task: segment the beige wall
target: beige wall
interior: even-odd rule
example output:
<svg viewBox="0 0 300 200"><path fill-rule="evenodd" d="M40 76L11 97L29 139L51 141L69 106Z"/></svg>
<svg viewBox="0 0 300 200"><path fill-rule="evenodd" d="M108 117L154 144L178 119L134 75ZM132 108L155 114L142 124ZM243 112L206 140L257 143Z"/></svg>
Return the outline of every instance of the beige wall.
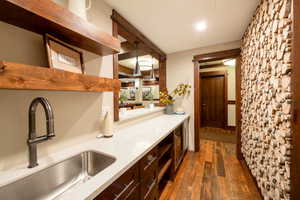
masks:
<svg viewBox="0 0 300 200"><path fill-rule="evenodd" d="M200 72L222 71L227 71L228 75L228 82L227 95L227 99L230 100L236 100L236 82L235 67L233 66L226 66L222 65L217 67L211 68L200 69ZM230 126L235 126L236 122L235 123L236 115L235 110L236 106L231 104L226 106L228 107L228 110L227 118L228 120L227 125Z"/></svg>
<svg viewBox="0 0 300 200"><path fill-rule="evenodd" d="M194 95L193 91L194 85L194 65L192 61L194 55L202 54L206 53L232 49L240 47L240 41L233 42L216 45L181 52L169 54L167 58L167 89L172 90L180 83L188 83L192 85L192 92L190 96L183 101L183 106L185 109L185 111L191 115L190 133L189 142L190 150L194 150Z"/></svg>
<svg viewBox="0 0 300 200"><path fill-rule="evenodd" d="M38 145L38 155L41 156L67 148L77 144L94 136L99 132L101 112L102 108L108 106L112 108L112 93L93 93L71 92L28 91L0 90L0 125L1 129L0 140L0 171L8 169L28 161L26 141L28 132L28 108L30 103L34 98L39 96L48 98L54 109L55 125L55 132L57 137L50 141ZM41 36L25 30L0 22L0 60L4 60L27 64L46 66L46 58L43 40ZM112 77L112 56L101 57L90 53L84 52L84 56L87 73L105 77ZM110 17L112 9L101 1L93 0L93 6L88 15L88 19L102 30L111 34L112 30ZM45 134L44 128L45 124L43 115L39 111L38 128L38 134ZM67 1L55 0L65 5Z"/></svg>

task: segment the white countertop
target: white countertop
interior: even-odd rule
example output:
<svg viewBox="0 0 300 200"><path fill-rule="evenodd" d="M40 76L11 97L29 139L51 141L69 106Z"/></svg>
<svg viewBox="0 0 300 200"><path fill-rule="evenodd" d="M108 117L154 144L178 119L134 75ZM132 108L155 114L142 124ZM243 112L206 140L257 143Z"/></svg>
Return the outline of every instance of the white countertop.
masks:
<svg viewBox="0 0 300 200"><path fill-rule="evenodd" d="M89 141L71 148L52 154L46 158L40 158L39 161L40 165L34 169L29 169L24 166L15 170L3 173L0 174L0 186L2 186L34 173L49 166L85 151L90 150L96 151L111 155L116 158L116 161L111 165L84 183L76 186L59 197L59 199L68 200L76 200L93 199L118 178L148 152L161 141L182 122L190 116L186 115L162 115L142 122L118 131L113 137L108 139L104 138L98 139L93 139Z"/></svg>

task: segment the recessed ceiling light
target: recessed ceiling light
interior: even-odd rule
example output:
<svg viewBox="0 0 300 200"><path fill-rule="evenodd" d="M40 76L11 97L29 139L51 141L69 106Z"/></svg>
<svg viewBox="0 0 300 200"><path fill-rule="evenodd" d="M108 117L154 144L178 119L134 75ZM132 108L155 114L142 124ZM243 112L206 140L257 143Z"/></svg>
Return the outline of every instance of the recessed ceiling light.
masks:
<svg viewBox="0 0 300 200"><path fill-rule="evenodd" d="M201 21L203 22L199 22L195 24L195 26L196 30L201 32L207 29L207 25L205 21Z"/></svg>

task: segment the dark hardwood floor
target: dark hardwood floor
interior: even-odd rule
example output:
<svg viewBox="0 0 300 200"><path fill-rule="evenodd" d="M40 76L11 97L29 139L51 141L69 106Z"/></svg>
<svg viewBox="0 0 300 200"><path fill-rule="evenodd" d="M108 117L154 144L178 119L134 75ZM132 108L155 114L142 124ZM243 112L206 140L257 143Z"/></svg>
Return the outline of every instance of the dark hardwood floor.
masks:
<svg viewBox="0 0 300 200"><path fill-rule="evenodd" d="M236 134L234 130L226 130L221 128L205 127L204 128L200 128L200 139L203 139L216 141L232 143L236 144Z"/></svg>
<svg viewBox="0 0 300 200"><path fill-rule="evenodd" d="M187 153L175 178L174 182L168 182L159 200L261 200L260 194L256 188L255 185L250 176L246 171L245 166L242 166L235 156L235 145L231 143L226 143L215 141L200 139L200 152L196 153L192 152Z"/></svg>

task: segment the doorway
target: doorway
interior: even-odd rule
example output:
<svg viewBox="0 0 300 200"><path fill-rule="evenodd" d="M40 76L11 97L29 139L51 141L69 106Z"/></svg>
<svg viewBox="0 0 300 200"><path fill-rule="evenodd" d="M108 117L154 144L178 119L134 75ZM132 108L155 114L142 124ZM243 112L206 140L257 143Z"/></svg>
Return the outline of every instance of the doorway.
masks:
<svg viewBox="0 0 300 200"><path fill-rule="evenodd" d="M218 139L221 131L223 136L220 141L228 142L232 142L236 143L236 154L239 159L241 157L240 142L240 72L240 49L233 49L224 51L198 55L194 57L194 104L195 132L195 150L199 152L200 148L201 131L212 140ZM227 63L233 62L235 61L234 67L229 67ZM231 85L230 89L227 85ZM230 135L230 139L226 137Z"/></svg>

